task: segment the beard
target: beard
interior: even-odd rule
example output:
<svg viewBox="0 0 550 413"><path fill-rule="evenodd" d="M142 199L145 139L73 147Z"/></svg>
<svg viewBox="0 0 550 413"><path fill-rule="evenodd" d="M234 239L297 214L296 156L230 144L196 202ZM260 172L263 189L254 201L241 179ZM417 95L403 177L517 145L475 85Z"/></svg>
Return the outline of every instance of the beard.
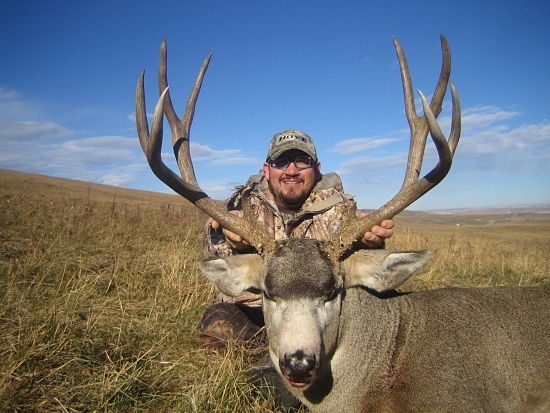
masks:
<svg viewBox="0 0 550 413"><path fill-rule="evenodd" d="M310 190L303 187L299 188L290 188L286 191L282 191L280 188L276 188L271 182L268 182L269 188L275 200L277 205L286 209L294 210L298 210L309 196Z"/></svg>

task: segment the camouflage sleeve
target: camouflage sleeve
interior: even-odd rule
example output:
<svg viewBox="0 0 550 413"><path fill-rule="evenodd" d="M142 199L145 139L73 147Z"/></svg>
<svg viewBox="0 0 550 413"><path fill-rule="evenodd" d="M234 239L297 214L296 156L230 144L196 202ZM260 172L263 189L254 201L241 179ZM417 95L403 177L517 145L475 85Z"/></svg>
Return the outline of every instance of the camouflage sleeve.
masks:
<svg viewBox="0 0 550 413"><path fill-rule="evenodd" d="M216 229L212 228L212 218L206 223L204 245L206 254L210 256L228 256L243 253L250 253L255 251L253 247L245 250L239 250L231 246L226 239L221 228ZM227 210L238 210L242 208L241 202L241 198L244 192L249 190L261 181L262 173L250 177L245 185L236 186L236 190L226 201Z"/></svg>

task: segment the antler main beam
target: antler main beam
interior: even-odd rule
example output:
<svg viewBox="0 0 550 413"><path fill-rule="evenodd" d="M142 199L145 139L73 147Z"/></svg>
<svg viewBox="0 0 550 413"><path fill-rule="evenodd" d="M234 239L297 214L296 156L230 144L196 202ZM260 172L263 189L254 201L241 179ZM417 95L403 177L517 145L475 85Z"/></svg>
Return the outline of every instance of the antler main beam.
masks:
<svg viewBox="0 0 550 413"><path fill-rule="evenodd" d="M451 61L450 52L447 41L442 34L441 38L443 61L440 76L430 104L420 90L419 92L422 103L424 115L420 116L416 113L411 79L405 55L399 42L394 37L394 43L399 61L403 86L405 106L405 112L409 123L411 134L408 162L404 180L401 188L395 196L387 203L365 217L359 219L355 215L355 207L350 205L346 218L329 246L328 253L335 257L339 257L348 252L355 242L374 226L378 224L385 219L390 219L410 205L439 183L447 175L452 163L452 159L458 143L461 131L461 112L459 99L455 88L450 79ZM450 86L452 97L452 116L451 131L447 141L438 124L436 119L442 109L442 103L447 86ZM431 136L439 156L439 161L435 167L423 177L419 179L428 132Z"/></svg>
<svg viewBox="0 0 550 413"><path fill-rule="evenodd" d="M167 78L167 62L166 39L161 44L160 60L158 78L160 96L155 108L152 125L150 130L147 119L144 92L144 72L140 75L136 90L136 122L140 143L150 166L155 175L177 193L187 199L213 219L219 222L221 226L237 234L248 241L261 253L273 242L265 229L258 228L252 221L238 217L228 212L222 202L211 199L200 187L196 179L190 153L190 131L196 104L204 76L212 55L207 56L200 69L193 88L190 94L183 117L179 119L173 107L169 92ZM163 132L163 116L165 112L171 129L172 139L172 145L182 178L174 173L163 161L161 156Z"/></svg>

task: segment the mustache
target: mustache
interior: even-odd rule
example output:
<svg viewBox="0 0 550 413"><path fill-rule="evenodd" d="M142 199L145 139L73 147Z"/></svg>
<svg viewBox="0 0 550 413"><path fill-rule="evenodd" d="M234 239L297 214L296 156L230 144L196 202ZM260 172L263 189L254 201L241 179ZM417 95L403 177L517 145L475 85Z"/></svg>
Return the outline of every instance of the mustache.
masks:
<svg viewBox="0 0 550 413"><path fill-rule="evenodd" d="M297 182L304 182L303 178L297 177L299 176L281 176L279 179L280 182L290 181Z"/></svg>

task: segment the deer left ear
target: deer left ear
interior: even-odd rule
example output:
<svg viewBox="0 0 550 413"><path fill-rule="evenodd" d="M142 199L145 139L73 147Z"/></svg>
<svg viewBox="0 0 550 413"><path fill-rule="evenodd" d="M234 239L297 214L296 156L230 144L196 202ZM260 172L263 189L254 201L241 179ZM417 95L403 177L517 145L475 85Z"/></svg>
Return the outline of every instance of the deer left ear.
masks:
<svg viewBox="0 0 550 413"><path fill-rule="evenodd" d="M262 290L261 280L265 272L265 266L262 258L256 254L241 254L227 257L206 260L202 262L200 268L204 276L214 283L222 293L231 296L238 296L247 290L253 289Z"/></svg>
<svg viewBox="0 0 550 413"><path fill-rule="evenodd" d="M357 286L363 286L378 292L382 292L397 288L403 283L415 272L421 268L429 261L431 254L429 251L399 251L377 250L359 250L350 256L342 263L346 288Z"/></svg>

